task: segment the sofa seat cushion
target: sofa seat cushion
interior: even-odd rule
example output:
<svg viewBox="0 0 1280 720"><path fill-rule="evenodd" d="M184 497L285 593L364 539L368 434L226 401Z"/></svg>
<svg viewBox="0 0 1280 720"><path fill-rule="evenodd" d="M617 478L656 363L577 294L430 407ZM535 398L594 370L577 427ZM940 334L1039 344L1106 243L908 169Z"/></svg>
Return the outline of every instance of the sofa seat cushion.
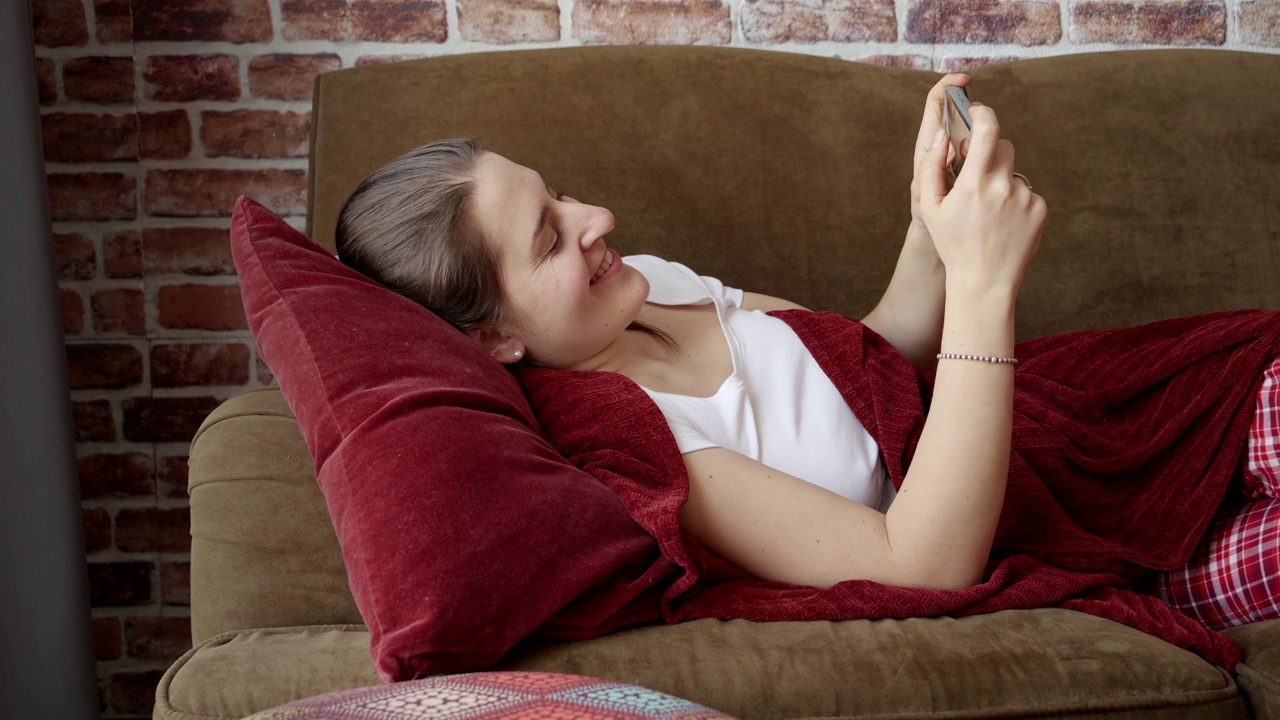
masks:
<svg viewBox="0 0 1280 720"><path fill-rule="evenodd" d="M530 642L521 646L495 668L586 675L639 685L743 718L853 717L902 718L946 711L948 719L1061 715L1088 718L1248 718L1247 711L1232 677L1189 652L1117 623L1064 609L1010 610L975 617L868 621L769 623L709 620L628 630L588 641L567 643ZM201 644L171 668L158 689L156 717L162 720L206 720L238 718L307 696L377 683L369 653L369 635L353 625L227 633Z"/></svg>
<svg viewBox="0 0 1280 720"><path fill-rule="evenodd" d="M733 720L728 716L679 698L634 685L570 674L514 671L449 675L337 692L293 702L252 716L246 720L363 720L373 717L383 720L482 720L513 720L517 718L572 718L576 720Z"/></svg>
<svg viewBox="0 0 1280 720"><path fill-rule="evenodd" d="M1224 632L1241 646L1243 659L1236 669L1237 682L1255 720L1280 720L1280 620L1271 620L1230 629Z"/></svg>

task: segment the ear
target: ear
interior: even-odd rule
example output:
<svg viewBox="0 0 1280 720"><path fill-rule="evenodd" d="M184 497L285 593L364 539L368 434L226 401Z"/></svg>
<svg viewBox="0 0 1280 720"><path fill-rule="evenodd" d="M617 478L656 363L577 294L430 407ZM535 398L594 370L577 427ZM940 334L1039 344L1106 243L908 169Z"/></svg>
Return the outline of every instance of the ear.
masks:
<svg viewBox="0 0 1280 720"><path fill-rule="evenodd" d="M498 362L504 364L511 364L519 362L525 358L526 348L517 338L503 331L491 328L473 331L469 334Z"/></svg>

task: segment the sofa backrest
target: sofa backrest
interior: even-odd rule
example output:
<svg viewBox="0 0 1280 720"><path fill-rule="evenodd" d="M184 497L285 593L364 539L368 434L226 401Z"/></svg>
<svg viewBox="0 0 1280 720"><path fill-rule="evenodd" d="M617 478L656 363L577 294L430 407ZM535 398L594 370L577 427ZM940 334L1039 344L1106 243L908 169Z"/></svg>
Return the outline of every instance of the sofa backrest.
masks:
<svg viewBox="0 0 1280 720"><path fill-rule="evenodd" d="M574 48L471 54L355 68L321 75L315 83L309 235L331 248L337 213L353 188L379 165L424 141L471 134L499 153L542 171L557 190L614 210L618 224L609 241L625 253L647 252L678 260L736 286L859 317L874 305L892 272L908 220L913 147L926 92L940 75L766 50L671 46ZM1113 326L1228 307L1280 305L1280 258L1276 251L1280 98L1280 56L1236 52L1176 50L1064 56L985 66L972 71L972 97L998 109L1004 135L1017 146L1017 165L1049 203L1050 217L1039 257L1027 279L1018 313L1020 338L1094 326Z"/></svg>

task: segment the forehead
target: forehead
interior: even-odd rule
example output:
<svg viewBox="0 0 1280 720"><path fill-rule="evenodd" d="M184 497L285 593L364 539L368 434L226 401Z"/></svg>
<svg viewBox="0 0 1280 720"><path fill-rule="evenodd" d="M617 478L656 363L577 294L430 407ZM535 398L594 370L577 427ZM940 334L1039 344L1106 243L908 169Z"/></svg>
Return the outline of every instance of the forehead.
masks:
<svg viewBox="0 0 1280 720"><path fill-rule="evenodd" d="M499 251L513 243L527 243L540 214L544 183L539 173L494 153L486 152L478 159L474 173L475 189L473 199L474 220L489 241L496 244Z"/></svg>

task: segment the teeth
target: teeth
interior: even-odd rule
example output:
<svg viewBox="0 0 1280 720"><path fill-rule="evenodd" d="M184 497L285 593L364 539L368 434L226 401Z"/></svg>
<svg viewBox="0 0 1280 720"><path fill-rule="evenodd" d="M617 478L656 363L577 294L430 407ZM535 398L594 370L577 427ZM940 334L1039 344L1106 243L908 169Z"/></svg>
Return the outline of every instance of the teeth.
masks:
<svg viewBox="0 0 1280 720"><path fill-rule="evenodd" d="M590 282L593 283L600 279L610 268L613 263L613 253L610 251L606 251L606 254L600 266L592 277Z"/></svg>

